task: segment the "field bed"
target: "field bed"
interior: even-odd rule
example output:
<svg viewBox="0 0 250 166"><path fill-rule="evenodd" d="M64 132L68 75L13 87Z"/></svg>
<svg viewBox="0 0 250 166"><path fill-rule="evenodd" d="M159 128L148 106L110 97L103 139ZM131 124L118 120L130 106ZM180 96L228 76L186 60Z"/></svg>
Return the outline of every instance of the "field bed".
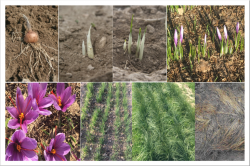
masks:
<svg viewBox="0 0 250 166"><path fill-rule="evenodd" d="M226 161L230 160L235 161L244 161L245 131L244 126L245 112L244 104L245 106L244 94L245 88L243 83L239 83L209 84L201 83L195 85L196 94L195 95L196 110L195 115L195 159L198 161Z"/></svg>
<svg viewBox="0 0 250 166"><path fill-rule="evenodd" d="M113 25L114 29L113 40L113 63L114 67L113 72L115 81L166 81L166 34L164 29L166 17L166 10L165 6L114 6L113 12L114 16L114 21ZM136 57L136 44L138 36L139 30L141 27L141 31L142 37L146 27L144 51L143 52L143 57L141 61ZM131 55L128 51L124 51L123 46L126 38L126 44L128 49L128 43L129 39L131 20L133 14L132 38Z"/></svg>
<svg viewBox="0 0 250 166"><path fill-rule="evenodd" d="M53 113L47 116L43 115L39 115L35 121L28 125L28 128L26 136L32 138L34 138L37 142L37 148L36 148L39 161L45 161L44 154L44 150L41 146L41 142L46 148L50 144L50 140L55 137L55 126L57 126L57 133L65 133L65 142L71 146L71 152L65 156L68 161L76 161L76 158L74 156L80 157L80 83L69 83L65 84L65 88L71 86L72 90L71 95L76 93L76 100L71 106L67 108L66 112L61 112L61 127L59 127L59 111L55 109L53 105L47 108L45 108ZM27 97L28 93L27 88L27 84L8 83L6 84L5 99L6 107L8 106L13 107L13 103L9 100L9 95L16 104L16 91L18 86L20 88L24 97ZM6 109L5 113L6 123L6 138L9 138L14 133L15 129L7 128L8 120L13 119L8 111ZM47 85L47 89L45 97L49 97L48 96L52 90L56 95L57 83L50 83ZM8 145L8 140L5 141L6 145Z"/></svg>
<svg viewBox="0 0 250 166"><path fill-rule="evenodd" d="M132 152L132 157L133 161L184 161L195 160L195 118L194 95L194 86L190 86L191 90L186 83L179 84L173 83L133 83L132 88L133 92L132 101L133 110L132 123L133 143Z"/></svg>
<svg viewBox="0 0 250 166"><path fill-rule="evenodd" d="M170 82L244 82L245 65L244 36L245 27L244 6L178 6L174 9L167 5L167 37L168 39L167 48L169 48L167 62L168 60L167 75L167 81ZM181 61L180 59L174 60L174 54L175 49L174 40L174 33L176 28L179 36L180 32L181 24L184 30L182 43L183 53L183 57ZM228 37L229 50L231 48L231 44L233 44L233 53L231 54L227 53L220 56L220 41L217 32L216 27L218 27L222 38L224 39L224 25L226 26ZM241 37L237 52L235 47L236 25L239 21L239 32ZM199 54L198 47L199 37L201 47L203 47L205 42L204 39L206 33L206 49L204 57L201 50ZM190 60L190 50L195 50L195 58ZM178 39L178 46L179 44L179 37Z"/></svg>
<svg viewBox="0 0 250 166"><path fill-rule="evenodd" d="M81 83L81 90L82 94L81 99L81 154L81 160L88 161L107 161L111 160L118 161L131 160L132 148L132 141L131 118L132 114L131 105L129 102L131 97L131 88L130 84L120 83Z"/></svg>

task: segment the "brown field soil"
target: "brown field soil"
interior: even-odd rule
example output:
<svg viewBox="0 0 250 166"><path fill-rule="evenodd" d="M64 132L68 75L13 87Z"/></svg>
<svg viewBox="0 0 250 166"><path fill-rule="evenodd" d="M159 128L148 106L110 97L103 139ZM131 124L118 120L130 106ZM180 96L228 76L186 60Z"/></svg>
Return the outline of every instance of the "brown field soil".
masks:
<svg viewBox="0 0 250 166"><path fill-rule="evenodd" d="M59 9L59 35L59 43L60 57L59 61L60 81L70 82L74 81L91 82L112 82L112 24L112 6L61 6ZM90 59L87 55L87 35L92 22L96 26L91 28L91 41L94 52L94 60ZM82 47L83 39L85 45L86 53L85 57L82 54Z"/></svg>
<svg viewBox="0 0 250 166"><path fill-rule="evenodd" d="M65 142L72 145L71 151L80 159L80 83L66 83L65 88L71 85L72 90L72 94L76 94L76 101L68 108L66 112L61 114L61 129L58 125L59 113L60 112L55 109L53 105L48 108L46 108L52 112L52 114L47 116L41 115L32 123L28 125L28 131L26 135L28 137L33 138L37 141L37 145L38 145L36 149L38 152L39 161L45 161L43 153L44 149L41 147L40 143L47 147L49 145L50 141L55 135L55 126L57 126L57 133L65 133ZM28 93L27 88L27 84L17 83L7 83L5 91L5 106L13 106L12 102L10 101L9 97L10 95L14 103L15 103L16 90L18 86L21 90L24 97L27 97ZM47 86L47 92L45 96L47 97L51 90L56 94L56 83L49 83ZM10 138L15 131L16 130L6 127L6 138ZM65 156L68 161L76 161L75 157L70 152ZM12 118L8 111L5 109L5 118ZM6 140L5 144L7 148L8 139ZM72 137L75 139L73 141Z"/></svg>
<svg viewBox="0 0 250 166"><path fill-rule="evenodd" d="M218 83L214 84L208 83L196 83L195 88L195 105L196 109L195 118L195 157L196 161L236 161L244 161L244 156L245 136L244 131L245 107L244 92L245 90L244 83Z"/></svg>
<svg viewBox="0 0 250 166"><path fill-rule="evenodd" d="M171 60L167 69L167 81L170 82L244 82L245 66L244 55L245 57L245 51L240 52L240 45L236 53L234 48L236 27L237 22L241 23L239 31L244 39L245 21L244 13L245 11L244 6L211 6L211 11L209 6L195 6L191 11L189 5L189 9L183 12L183 8L179 8L179 13L167 11L167 25L172 37L174 36L174 31L182 25L184 29L184 38L182 43L184 55L183 60L175 61ZM203 47L205 33L207 36L207 48L210 52L210 60L208 57L207 52L204 58L200 55L200 63L197 62L198 54L196 53L196 58L192 63L194 68L191 71L189 56L190 47L189 43L196 46L196 52L198 49L198 38L201 37L201 44ZM220 41L216 32L213 43L212 37L213 31L218 26L222 37L224 37L224 25L226 25L227 31L229 38L229 43L232 42L234 50L232 55L228 54L220 56ZM196 26L196 33L194 30L194 24L195 16L197 21ZM172 55L174 51L174 44L172 40L172 51ZM206 29L208 24L208 30Z"/></svg>
<svg viewBox="0 0 250 166"><path fill-rule="evenodd" d="M99 103L97 102L96 97L98 93L102 83L94 83L93 88L94 86L92 97L89 102L88 107L86 114L86 118L81 123L82 128L81 129L81 156L81 160L86 161L97 161L96 156L97 150L100 145L101 147L100 156L97 160L106 161L122 161L129 160L125 158L126 145L126 141L127 135L124 133L125 129L125 122L123 121L124 117L124 110L122 106L122 88L120 83L119 102L119 107L121 123L121 127L117 130L119 134L116 140L115 127L116 129L115 122L116 117L115 110L115 96L116 88L115 83L107 83L112 85L112 94L110 102L110 109L108 115L107 121L105 123L105 133L104 138L103 145L99 144L100 138L102 135L100 131L101 126L104 113L107 103L108 86L107 84L103 94L102 101ZM87 132L90 131L90 127L91 119L93 115L95 109L100 108L100 112L98 116L97 123L94 128L93 141L87 140ZM128 119L132 122L131 118L132 118L132 106L131 100L132 96L131 92L131 84L127 82L126 86L127 90L128 108L128 115L129 113ZM85 94L81 97L85 97L87 92L86 83L81 83L81 91ZM129 131L132 135L132 124L131 122ZM83 150L86 146L88 149L86 153ZM81 103L81 109L84 103L84 99ZM114 145L116 147L114 150ZM132 143L130 146L132 147Z"/></svg>
<svg viewBox="0 0 250 166"><path fill-rule="evenodd" d="M113 25L114 29L113 40L113 62L114 66L119 68L119 71L114 71L114 81L139 81L166 81L166 72L155 72L166 69L166 33L165 29L166 11L166 6L115 6L113 10L114 17L114 21ZM135 57L136 51L136 44L138 36L139 31L140 27L142 36L146 27L147 27L145 38L145 43L144 47L143 56L141 62ZM134 13L132 32L132 40L133 44L131 47L131 55L123 50L123 45L126 38L128 48L128 42L130 30L131 18ZM154 72L156 73L152 76L148 75L144 76L146 74L150 74ZM132 76L131 77L131 73L137 73ZM156 75L160 75L157 78Z"/></svg>
<svg viewBox="0 0 250 166"><path fill-rule="evenodd" d="M5 6L5 17L6 21L5 30L5 37L6 41L5 46L5 57L6 75L5 80L8 82L32 82L41 81L45 82L54 81L54 82L58 81L58 6ZM27 32L27 28L25 20L23 17L23 13L27 17L30 23L32 30L38 33L39 39L36 44L32 43L28 44L23 41L24 36ZM50 61L52 66L54 70L50 68L50 66L47 61ZM44 57L46 53L48 56Z"/></svg>

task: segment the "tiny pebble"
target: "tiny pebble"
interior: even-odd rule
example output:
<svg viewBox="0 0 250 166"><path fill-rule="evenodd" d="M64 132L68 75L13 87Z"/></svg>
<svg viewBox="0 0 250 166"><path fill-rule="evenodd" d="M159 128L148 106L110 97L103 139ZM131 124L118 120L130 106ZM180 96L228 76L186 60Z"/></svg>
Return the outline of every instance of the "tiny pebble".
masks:
<svg viewBox="0 0 250 166"><path fill-rule="evenodd" d="M155 31L154 27L150 25L147 25L147 29L150 30L147 32L151 33L154 33Z"/></svg>
<svg viewBox="0 0 250 166"><path fill-rule="evenodd" d="M93 70L94 68L92 65L88 65L87 69L89 70Z"/></svg>
<svg viewBox="0 0 250 166"><path fill-rule="evenodd" d="M70 79L72 77L72 73L66 73L66 77L67 75Z"/></svg>

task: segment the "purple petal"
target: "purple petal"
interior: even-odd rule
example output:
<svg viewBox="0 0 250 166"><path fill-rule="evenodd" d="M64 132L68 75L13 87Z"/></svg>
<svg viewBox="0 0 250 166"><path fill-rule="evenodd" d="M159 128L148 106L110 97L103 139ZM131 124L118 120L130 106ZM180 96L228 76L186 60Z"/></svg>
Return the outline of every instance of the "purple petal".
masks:
<svg viewBox="0 0 250 166"><path fill-rule="evenodd" d="M14 151L13 155L12 153L13 161L23 161L24 159L24 157L22 153L17 151Z"/></svg>
<svg viewBox="0 0 250 166"><path fill-rule="evenodd" d="M239 22L237 22L236 28L236 32L238 35L239 27Z"/></svg>
<svg viewBox="0 0 250 166"><path fill-rule="evenodd" d="M52 150L54 142L54 138L52 139L51 140L49 146L48 145L47 149L49 152Z"/></svg>
<svg viewBox="0 0 250 166"><path fill-rule="evenodd" d="M46 91L47 87L47 83L40 83L39 90L42 91Z"/></svg>
<svg viewBox="0 0 250 166"><path fill-rule="evenodd" d="M46 108L51 106L54 102L50 97L45 97L47 98L43 98L38 104L39 104L39 108Z"/></svg>
<svg viewBox="0 0 250 166"><path fill-rule="evenodd" d="M23 108L25 104L24 101L22 94L21 96L17 95L19 96L16 98L16 107L18 111L19 114L23 112Z"/></svg>
<svg viewBox="0 0 250 166"><path fill-rule="evenodd" d="M70 107L75 101L76 97L75 93L74 96L73 94L65 104L62 110L64 113L66 111L68 107Z"/></svg>
<svg viewBox="0 0 250 166"><path fill-rule="evenodd" d="M53 155L53 161L67 161L67 160L64 156L57 154L55 155Z"/></svg>
<svg viewBox="0 0 250 166"><path fill-rule="evenodd" d="M23 111L24 115L28 114L29 113L31 109L32 103L33 100L32 100L31 96L29 96L25 99L24 103L22 111Z"/></svg>
<svg viewBox="0 0 250 166"><path fill-rule="evenodd" d="M181 26L180 35L180 43L182 43L183 37L183 26Z"/></svg>
<svg viewBox="0 0 250 166"><path fill-rule="evenodd" d="M38 118L39 114L35 111L29 111L29 113L25 115L25 117L23 123L26 122L28 124L29 124Z"/></svg>
<svg viewBox="0 0 250 166"><path fill-rule="evenodd" d="M46 150L44 150L44 157L47 162L48 160L48 156Z"/></svg>
<svg viewBox="0 0 250 166"><path fill-rule="evenodd" d="M29 149L35 149L37 146L37 141L36 140L32 138L27 137L25 138L24 138L20 145L21 145L22 148Z"/></svg>
<svg viewBox="0 0 250 166"><path fill-rule="evenodd" d="M11 138L12 141L16 143L18 143L22 142L22 140L26 137L24 132L21 130L16 130L13 134Z"/></svg>
<svg viewBox="0 0 250 166"><path fill-rule="evenodd" d="M178 40L177 34L177 30L175 28L174 39L175 46L177 46L177 41L178 43L177 39Z"/></svg>
<svg viewBox="0 0 250 166"><path fill-rule="evenodd" d="M57 98L53 95L49 95L50 99L51 97L54 102L53 104L56 110L61 110L61 108L58 104L57 102Z"/></svg>
<svg viewBox="0 0 250 166"><path fill-rule="evenodd" d="M71 149L71 147L66 143L62 143L60 146L55 149L57 154L61 155L65 155L68 154Z"/></svg>
<svg viewBox="0 0 250 166"><path fill-rule="evenodd" d="M25 155L24 160L25 161L38 161L38 156L36 154L35 156L31 158L26 157Z"/></svg>
<svg viewBox="0 0 250 166"><path fill-rule="evenodd" d="M13 158L6 155L5 160L6 161L14 161L11 159Z"/></svg>
<svg viewBox="0 0 250 166"><path fill-rule="evenodd" d="M13 118L18 119L19 117L18 110L14 107L6 107L6 108L10 114Z"/></svg>
<svg viewBox="0 0 250 166"><path fill-rule="evenodd" d="M66 104L67 101L71 95L71 87L67 87L63 93L61 97L62 103L65 104Z"/></svg>
<svg viewBox="0 0 250 166"><path fill-rule="evenodd" d="M27 131L27 121L24 121L22 125L22 130L26 135Z"/></svg>
<svg viewBox="0 0 250 166"><path fill-rule="evenodd" d="M9 143L9 144L6 149L6 155L8 156L12 156L13 152L16 150L16 146L15 143Z"/></svg>
<svg viewBox="0 0 250 166"><path fill-rule="evenodd" d="M38 113L42 115L51 115L53 113L51 111L41 108L39 108Z"/></svg>
<svg viewBox="0 0 250 166"><path fill-rule="evenodd" d="M63 92L65 88L65 84L63 83L57 83L57 96L62 96Z"/></svg>
<svg viewBox="0 0 250 166"><path fill-rule="evenodd" d="M65 138L65 134L63 133L58 133L55 138L55 146L53 147L57 148L60 147L63 142L64 142Z"/></svg>
<svg viewBox="0 0 250 166"><path fill-rule="evenodd" d="M17 96L22 96L22 93L19 87L17 87L16 96L17 99Z"/></svg>
<svg viewBox="0 0 250 166"><path fill-rule="evenodd" d="M35 152L34 151L26 150L21 149L21 151L25 157L29 158L33 158L37 156Z"/></svg>
<svg viewBox="0 0 250 166"><path fill-rule="evenodd" d="M8 126L8 127L12 129L16 129L21 126L20 125L18 122L18 119L11 119L10 121L9 119Z"/></svg>
<svg viewBox="0 0 250 166"><path fill-rule="evenodd" d="M206 35L205 33L204 44L206 44Z"/></svg>
<svg viewBox="0 0 250 166"><path fill-rule="evenodd" d="M219 40L221 41L221 35L219 30L217 26L216 29L217 27L217 32Z"/></svg>
<svg viewBox="0 0 250 166"><path fill-rule="evenodd" d="M36 99L33 99L32 104L32 106L33 110L38 112L39 110L39 108L37 104Z"/></svg>

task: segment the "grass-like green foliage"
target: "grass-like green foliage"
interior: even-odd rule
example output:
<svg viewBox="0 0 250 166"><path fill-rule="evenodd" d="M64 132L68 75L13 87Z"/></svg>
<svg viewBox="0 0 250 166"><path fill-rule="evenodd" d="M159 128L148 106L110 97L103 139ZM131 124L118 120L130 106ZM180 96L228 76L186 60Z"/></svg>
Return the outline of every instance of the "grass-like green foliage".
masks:
<svg viewBox="0 0 250 166"><path fill-rule="evenodd" d="M118 139L119 135L119 132L121 125L120 111L119 106L119 101L120 89L120 85L119 83L115 83L116 87L115 98L115 119L114 123L115 133L115 137L113 147L113 152L111 158L112 160L116 160L118 155L119 147L118 148L119 137Z"/></svg>
<svg viewBox="0 0 250 166"><path fill-rule="evenodd" d="M89 129L87 132L87 140L88 142L92 142L94 140L95 134L94 136L95 130L95 128L97 124L98 117L101 111L100 112L100 108L96 108L94 111L93 115L90 122Z"/></svg>
<svg viewBox="0 0 250 166"><path fill-rule="evenodd" d="M86 113L89 103L91 96L92 98L93 92L93 83L88 83L87 86L87 91L88 89L85 100L84 99L84 104L83 104L81 117L82 125L86 117Z"/></svg>
<svg viewBox="0 0 250 166"><path fill-rule="evenodd" d="M145 41L145 36L147 28L148 27L146 27L144 32L142 40L140 44L139 55L139 59L142 60L143 56L144 45Z"/></svg>
<svg viewBox="0 0 250 166"><path fill-rule="evenodd" d="M138 58L140 56L138 56L140 48L141 38L141 29L140 27L139 32L137 42L136 57Z"/></svg>
<svg viewBox="0 0 250 166"><path fill-rule="evenodd" d="M133 161L135 160L152 161L164 161L171 160L180 161L195 160L195 109L186 101L186 97L175 83L133 83L132 88L133 91L132 96L132 105L133 109L132 120L132 135L133 139L132 156Z"/></svg>
<svg viewBox="0 0 250 166"><path fill-rule="evenodd" d="M102 85L101 86L97 96L96 97L97 102L100 103L102 101L102 97L106 86L106 83L104 82L100 84Z"/></svg>
<svg viewBox="0 0 250 166"><path fill-rule="evenodd" d="M131 121L129 118L128 107L127 94L126 83L122 83L122 89L123 97L122 104L124 112L124 120L123 120L125 127L126 146L125 156L125 160L127 161L131 161L132 159L132 147L130 146L132 143L132 134L130 129L130 125Z"/></svg>
<svg viewBox="0 0 250 166"><path fill-rule="evenodd" d="M195 83L193 83L189 82L185 84L191 89L194 94L195 92Z"/></svg>
<svg viewBox="0 0 250 166"><path fill-rule="evenodd" d="M105 129L106 128L105 124L108 118L110 108L111 104L112 90L112 83L108 83L108 93L106 102L106 106L103 116L102 121L100 126L100 130L101 136L99 139L99 143L95 153L94 160L97 161L103 160L102 159L102 154L101 156L102 152L102 147L104 143Z"/></svg>

